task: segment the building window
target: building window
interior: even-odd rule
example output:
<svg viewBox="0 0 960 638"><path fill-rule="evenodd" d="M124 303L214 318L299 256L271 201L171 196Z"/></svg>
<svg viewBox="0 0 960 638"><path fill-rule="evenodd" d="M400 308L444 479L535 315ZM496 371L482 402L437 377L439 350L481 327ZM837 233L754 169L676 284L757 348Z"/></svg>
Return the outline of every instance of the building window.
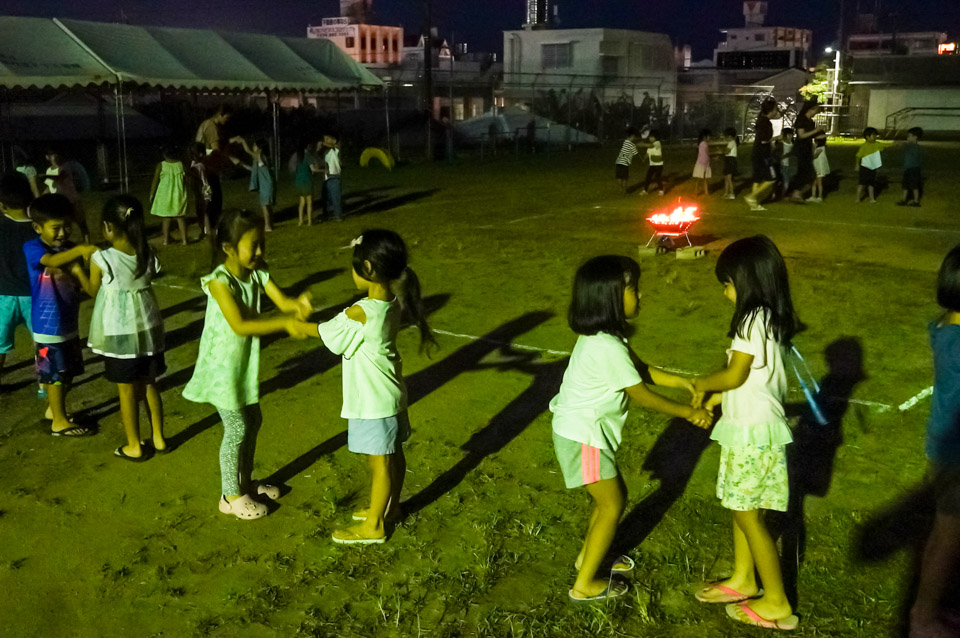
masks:
<svg viewBox="0 0 960 638"><path fill-rule="evenodd" d="M765 41L765 34L761 33L757 33L754 37L755 37L755 41L761 42Z"/></svg>
<svg viewBox="0 0 960 638"><path fill-rule="evenodd" d="M542 67L545 69L552 69L569 68L573 66L572 43L564 43L562 44L543 44L541 49Z"/></svg>
<svg viewBox="0 0 960 638"><path fill-rule="evenodd" d="M609 77L619 75L620 58L612 56L601 56L601 69L602 75Z"/></svg>
<svg viewBox="0 0 960 638"><path fill-rule="evenodd" d="M365 34L361 36L361 49L366 51L367 47L367 37Z"/></svg>
<svg viewBox="0 0 960 638"><path fill-rule="evenodd" d="M398 51L399 43L398 39L394 37L392 44L393 51L396 52Z"/></svg>
<svg viewBox="0 0 960 638"><path fill-rule="evenodd" d="M345 46L347 49L351 49L355 48L356 44L354 36L347 36L345 39Z"/></svg>

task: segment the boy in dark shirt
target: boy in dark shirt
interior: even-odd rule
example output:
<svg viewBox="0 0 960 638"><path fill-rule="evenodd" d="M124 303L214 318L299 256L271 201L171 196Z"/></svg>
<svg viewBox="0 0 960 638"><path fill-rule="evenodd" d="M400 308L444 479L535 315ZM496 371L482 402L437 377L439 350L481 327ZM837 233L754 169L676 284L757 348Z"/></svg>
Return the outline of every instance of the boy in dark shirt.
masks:
<svg viewBox="0 0 960 638"><path fill-rule="evenodd" d="M31 331L31 288L22 246L27 242L34 239L36 235L26 212L33 198L29 180L20 173L6 173L0 180L0 381L6 356L14 348L14 334L18 325L25 324Z"/></svg>
<svg viewBox="0 0 960 638"><path fill-rule="evenodd" d="M923 155L919 142L923 134L923 128L915 127L908 130L906 145L904 145L904 170L902 178L902 186L903 192L901 201L896 204L900 206L909 206L920 207L920 202L922 179L922 163ZM910 200L911 194L914 199Z"/></svg>
<svg viewBox="0 0 960 638"><path fill-rule="evenodd" d="M23 245L31 286L31 312L33 336L36 346L36 368L39 382L47 387L49 408L45 416L52 421L51 434L58 436L84 436L94 433L90 428L76 425L68 419L65 404L66 391L73 378L83 372L82 347L78 332L79 306L79 288L87 277L82 264L90 258L97 248L87 244L75 246L68 240L74 208L67 198L57 193L38 197L29 208L34 230L39 236Z"/></svg>

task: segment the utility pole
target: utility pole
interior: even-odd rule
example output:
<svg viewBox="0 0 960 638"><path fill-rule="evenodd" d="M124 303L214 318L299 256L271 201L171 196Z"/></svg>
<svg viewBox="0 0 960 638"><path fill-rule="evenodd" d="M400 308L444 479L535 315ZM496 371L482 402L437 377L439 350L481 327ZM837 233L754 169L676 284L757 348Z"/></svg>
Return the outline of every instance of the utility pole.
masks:
<svg viewBox="0 0 960 638"><path fill-rule="evenodd" d="M432 132L434 91L433 82L433 71L432 64L433 60L432 15L432 0L424 0L425 4L424 54L424 106L426 114L426 156L428 162L433 160L433 147Z"/></svg>

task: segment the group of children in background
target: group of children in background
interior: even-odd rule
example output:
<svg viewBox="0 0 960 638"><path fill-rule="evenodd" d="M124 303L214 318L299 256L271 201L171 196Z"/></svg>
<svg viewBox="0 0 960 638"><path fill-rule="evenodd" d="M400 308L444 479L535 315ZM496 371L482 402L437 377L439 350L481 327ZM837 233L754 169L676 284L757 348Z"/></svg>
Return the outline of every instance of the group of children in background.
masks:
<svg viewBox="0 0 960 638"><path fill-rule="evenodd" d="M691 176L694 181L694 196L709 196L709 183L713 176L711 162L714 157L722 157L724 184L722 199L736 200L735 180L739 174L738 153L740 139L735 128L724 129L723 141L712 142L712 132L708 129L701 130L697 142L697 156ZM663 169L662 140L658 131L649 131L645 139L637 129L630 127L627 132L615 165L615 175L623 193L628 193L629 169L640 148L646 148L649 167L640 195L651 191L651 183L656 183L658 194L663 195ZM855 168L858 172L857 203L863 201L865 193L870 203L876 203L875 193L879 170L882 166L883 145L879 142L877 129L869 127L863 131L864 142L857 150ZM919 142L923 135L921 127L909 129L904 147L904 163L902 181L903 197L896 205L920 207L923 155ZM774 140L776 172L779 179L781 196L788 194L798 173L798 162L803 161L795 152L795 130L786 126ZM825 194L824 181L832 173L827 153L827 135L820 131L813 139L813 154L812 158L813 180L809 185L811 196L798 202L823 203ZM765 210L753 203L751 209Z"/></svg>
<svg viewBox="0 0 960 638"><path fill-rule="evenodd" d="M156 166L149 197L151 214L161 219L162 244L169 245L171 221L176 221L182 245L188 244L186 219L190 193L193 198L201 238L217 226L218 219L211 219L206 207L213 195L203 158L206 154L203 143L195 143L187 160L189 168L185 168L179 148L170 144L162 149L163 160ZM318 141L308 143L291 158L291 172L295 174L295 184L299 197L299 225L312 225L317 175L323 175L322 199L325 211L333 220L342 221L342 205L340 148L336 134L330 133ZM265 222L265 231L272 231L273 206L276 202L275 182L268 159L269 146L265 139L258 138L251 145L241 136L235 136L228 141L244 151L248 157L248 162L229 154L230 161L250 171L249 190L257 194L257 204Z"/></svg>

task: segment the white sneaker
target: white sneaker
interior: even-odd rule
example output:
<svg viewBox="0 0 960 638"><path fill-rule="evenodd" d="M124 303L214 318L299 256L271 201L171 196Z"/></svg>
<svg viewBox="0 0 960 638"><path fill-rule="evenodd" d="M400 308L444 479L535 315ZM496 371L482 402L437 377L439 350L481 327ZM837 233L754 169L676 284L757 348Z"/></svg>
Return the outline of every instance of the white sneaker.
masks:
<svg viewBox="0 0 960 638"><path fill-rule="evenodd" d="M754 205L750 205L750 211L753 212L759 212L768 210L768 209L758 204Z"/></svg>

